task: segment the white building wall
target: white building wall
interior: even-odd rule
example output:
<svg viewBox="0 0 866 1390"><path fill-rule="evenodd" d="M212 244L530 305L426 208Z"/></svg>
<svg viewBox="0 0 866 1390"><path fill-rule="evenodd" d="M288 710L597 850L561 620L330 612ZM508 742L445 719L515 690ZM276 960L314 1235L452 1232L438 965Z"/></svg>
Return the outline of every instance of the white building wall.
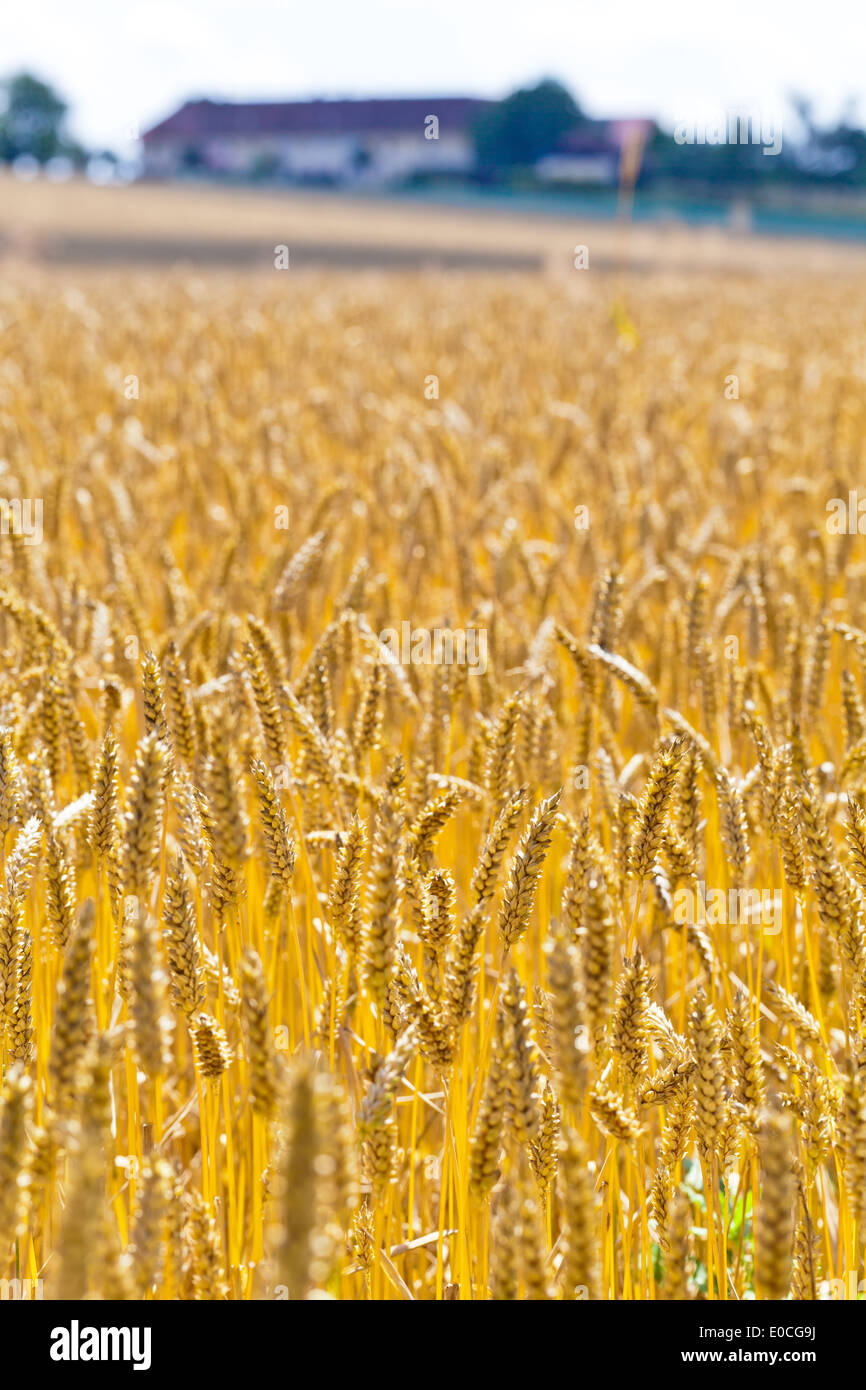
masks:
<svg viewBox="0 0 866 1390"><path fill-rule="evenodd" d="M146 149L146 173L156 177L170 177L183 171L185 154L192 146L198 150L207 167L217 172L237 176L249 175L260 160L272 160L281 172L294 177L324 176L350 182L370 183L387 182L421 172L471 169L475 158L471 141L462 135L441 134L438 140L425 140L422 128L417 135L353 135L243 136L213 137L202 141L173 137L150 141ZM359 153L367 157L365 162L358 162Z"/></svg>
<svg viewBox="0 0 866 1390"><path fill-rule="evenodd" d="M417 172L433 172L445 170L470 170L474 161L474 152L470 141L461 135L441 134L438 140L427 140L421 131L417 137L412 135L377 137L367 143L372 155L372 169L384 180L402 177Z"/></svg>
<svg viewBox="0 0 866 1390"><path fill-rule="evenodd" d="M177 148L176 142L170 139L148 142L145 147L145 172L155 177L168 177L177 172L182 151Z"/></svg>
<svg viewBox="0 0 866 1390"><path fill-rule="evenodd" d="M297 176L324 175L339 177L347 177L353 171L353 159L358 146L357 140L351 135L312 135L308 136L286 136L281 139L281 166L286 172Z"/></svg>

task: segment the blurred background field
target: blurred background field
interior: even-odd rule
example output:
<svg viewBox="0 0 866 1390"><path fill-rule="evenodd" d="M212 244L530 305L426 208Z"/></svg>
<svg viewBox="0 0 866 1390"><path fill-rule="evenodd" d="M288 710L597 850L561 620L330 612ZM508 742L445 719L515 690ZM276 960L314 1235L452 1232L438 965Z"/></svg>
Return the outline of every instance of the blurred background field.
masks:
<svg viewBox="0 0 866 1390"><path fill-rule="evenodd" d="M0 65L0 264L20 270L25 266L273 269L276 247L286 246L292 270L447 270L574 274L576 247L587 248L580 265L591 272L860 273L866 251L866 122L859 70L844 42L847 0L829 0L803 43L789 9L730 0L724 26L662 0L650 25L634 0L621 0L598 13L577 15L559 0L542 2L528 27L517 5L444 1L433 16L378 0L364 19L341 1L298 18L267 0L201 9L197 1L125 16L117 31L87 43L88 21L99 19L92 0L76 18L48 0L41 16L19 14Z"/></svg>
<svg viewBox="0 0 866 1390"><path fill-rule="evenodd" d="M288 245L291 271L313 268L355 269L359 268L501 270L580 274L573 266L576 245L588 247L589 272L628 269L641 272L718 271L746 274L862 273L866 265L866 245L812 237L755 235L717 226L689 226L675 221L626 225L622 221L483 206L459 206L409 198L301 190L269 190L145 183L99 188L83 179L56 185L45 180L23 182L9 174L0 175L0 261L6 273L21 263L94 269L103 266L182 267L273 270L276 246Z"/></svg>

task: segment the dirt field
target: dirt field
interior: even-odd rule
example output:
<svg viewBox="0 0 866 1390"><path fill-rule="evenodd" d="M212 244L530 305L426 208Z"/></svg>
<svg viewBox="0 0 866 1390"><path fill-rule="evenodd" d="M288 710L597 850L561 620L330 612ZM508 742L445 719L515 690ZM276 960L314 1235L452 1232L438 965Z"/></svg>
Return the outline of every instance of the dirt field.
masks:
<svg viewBox="0 0 866 1390"><path fill-rule="evenodd" d="M292 270L310 267L538 271L572 275L575 246L589 247L589 269L675 272L724 271L796 275L819 272L857 272L866 267L866 248L794 239L777 240L677 225L627 227L582 219L459 209L428 204L350 198L328 193L266 192L146 185L107 189L84 184L23 183L4 176L0 180L0 258L7 263L32 262L86 267L137 264L165 267L175 264L240 269L266 268L274 263L274 247L288 246Z"/></svg>

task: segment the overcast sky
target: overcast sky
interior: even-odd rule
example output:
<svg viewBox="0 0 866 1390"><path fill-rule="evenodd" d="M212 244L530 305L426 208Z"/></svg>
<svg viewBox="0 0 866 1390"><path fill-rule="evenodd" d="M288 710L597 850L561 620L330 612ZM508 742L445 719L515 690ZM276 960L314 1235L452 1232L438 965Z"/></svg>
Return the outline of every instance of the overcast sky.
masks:
<svg viewBox="0 0 866 1390"><path fill-rule="evenodd" d="M0 25L0 76L27 66L55 84L70 103L72 131L88 143L121 147L130 128L145 129L190 95L232 99L301 98L316 95L428 95L460 93L499 96L514 87L551 74L565 81L592 115L654 115L668 125L734 106L779 113L792 90L810 95L823 115L834 118L851 97L861 119L866 121L863 0L720 0L715 4L687 4L680 0L269 0L87 0L6 0Z"/></svg>

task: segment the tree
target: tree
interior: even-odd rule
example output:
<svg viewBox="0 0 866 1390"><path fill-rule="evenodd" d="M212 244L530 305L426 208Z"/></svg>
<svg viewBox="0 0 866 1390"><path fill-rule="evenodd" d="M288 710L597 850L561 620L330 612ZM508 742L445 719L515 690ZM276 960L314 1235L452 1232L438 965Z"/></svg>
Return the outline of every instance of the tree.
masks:
<svg viewBox="0 0 866 1390"><path fill-rule="evenodd" d="M5 95L5 106L0 115L0 159L11 161L21 155L31 155L43 163L56 155L69 153L71 148L63 134L63 123L68 109L65 101L48 85L29 73L21 72L0 84Z"/></svg>
<svg viewBox="0 0 866 1390"><path fill-rule="evenodd" d="M479 162L484 168L502 169L530 166L545 154L554 150L562 136L579 125L583 116L580 107L565 87L554 79L545 79L532 88L519 89L487 110L478 120L475 130L475 144Z"/></svg>

